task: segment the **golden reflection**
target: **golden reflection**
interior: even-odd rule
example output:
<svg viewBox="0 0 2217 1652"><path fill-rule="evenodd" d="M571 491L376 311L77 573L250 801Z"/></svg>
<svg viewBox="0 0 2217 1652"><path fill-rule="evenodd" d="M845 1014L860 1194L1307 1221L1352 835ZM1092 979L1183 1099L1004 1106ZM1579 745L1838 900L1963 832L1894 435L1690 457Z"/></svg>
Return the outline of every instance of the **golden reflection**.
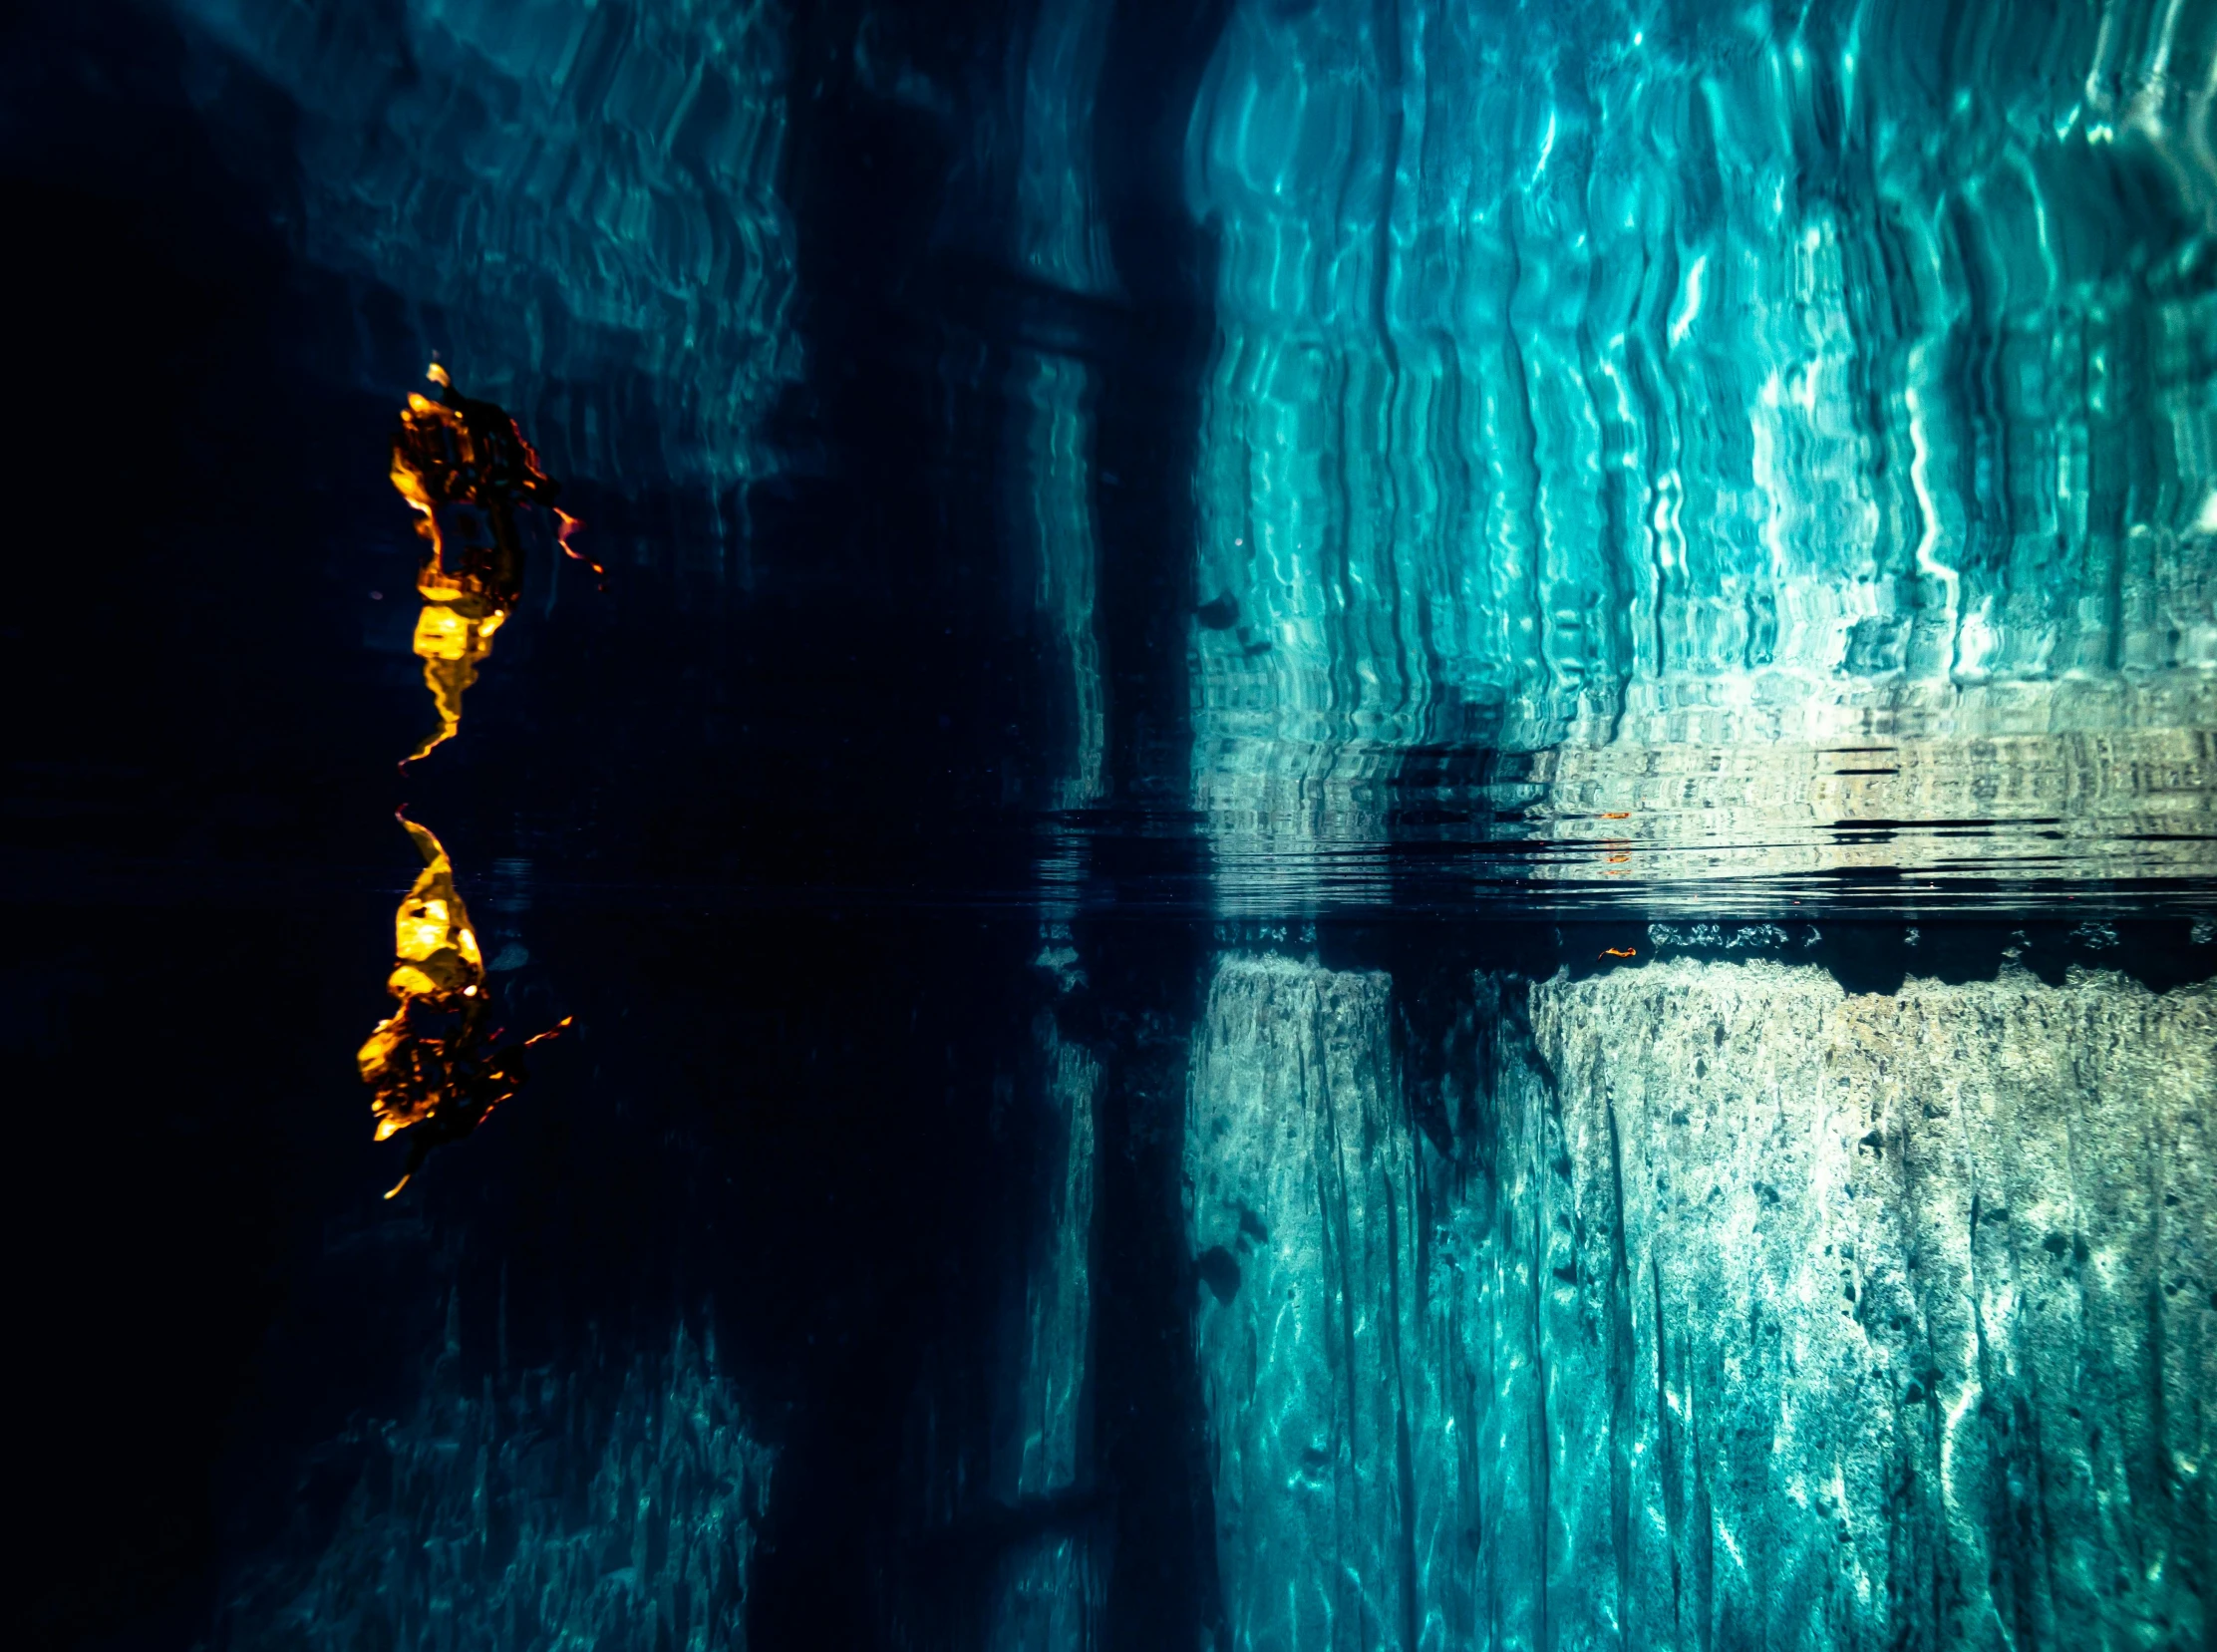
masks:
<svg viewBox="0 0 2217 1652"><path fill-rule="evenodd" d="M425 602L413 639L439 723L403 764L420 760L458 732L464 693L490 652L493 638L520 598L524 558L516 515L518 505L539 504L553 511L558 541L567 554L585 561L567 543L577 521L552 505L559 486L547 477L513 419L495 404L462 396L445 368L434 362L427 374L439 394L410 393L393 444L390 480L420 515L418 530L431 544L417 583Z"/></svg>
<svg viewBox="0 0 2217 1652"><path fill-rule="evenodd" d="M494 1020L480 947L455 880L450 857L433 831L402 818L426 864L396 913L396 962L387 984L400 1007L377 1026L356 1057L363 1080L372 1088L375 1140L382 1142L404 1130L417 1128L405 1173L385 1197L399 1193L433 1148L466 1137L524 1082L523 1051L570 1026L570 1018L535 1036L504 1045Z"/></svg>
<svg viewBox="0 0 2217 1652"><path fill-rule="evenodd" d="M401 765L417 763L459 731L463 697L521 595L524 561L517 507L536 504L552 512L561 549L601 573L567 544L577 521L552 505L558 490L511 417L494 404L464 397L438 363L427 374L438 395L410 394L393 442L391 481L420 515L418 530L430 543L417 585L425 601L413 639L439 723ZM396 961L387 985L399 1008L378 1025L357 1055L359 1071L371 1090L377 1142L413 1129L406 1172L385 1197L399 1193L434 1148L466 1137L524 1082L524 1051L570 1025L569 1018L530 1038L502 1044L478 940L457 886L451 858L434 832L400 815L425 864L396 914Z"/></svg>

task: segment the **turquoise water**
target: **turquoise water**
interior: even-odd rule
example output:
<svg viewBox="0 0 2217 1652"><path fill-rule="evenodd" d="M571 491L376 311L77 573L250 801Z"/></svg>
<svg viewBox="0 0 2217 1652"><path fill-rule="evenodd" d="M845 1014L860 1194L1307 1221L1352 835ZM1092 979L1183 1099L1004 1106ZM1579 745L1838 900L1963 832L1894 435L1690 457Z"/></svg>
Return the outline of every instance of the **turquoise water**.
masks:
<svg viewBox="0 0 2217 1652"><path fill-rule="evenodd" d="M65 555L34 558L11 777L7 1061L26 1089L29 1239L31 1645L266 1649L847 1648L1276 1652L2194 1649L2210 1639L2217 1413L2217 6L2203 0L1768 3L1445 0L146 0L105 19L34 5L0 53L0 179L39 253L25 262L23 473ZM457 738L395 780L425 723L411 514L386 481L392 420L433 359L535 443L603 582L537 532ZM433 1156L400 1198L355 1073L415 861L391 815L404 804L451 851L498 1015L520 1032L571 1021L479 1131Z"/></svg>

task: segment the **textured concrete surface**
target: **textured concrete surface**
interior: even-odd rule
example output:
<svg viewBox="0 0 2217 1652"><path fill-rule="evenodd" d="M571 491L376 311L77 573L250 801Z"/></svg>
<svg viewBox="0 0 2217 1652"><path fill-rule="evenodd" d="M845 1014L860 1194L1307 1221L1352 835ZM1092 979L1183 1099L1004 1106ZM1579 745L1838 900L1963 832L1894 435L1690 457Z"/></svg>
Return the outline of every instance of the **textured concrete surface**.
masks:
<svg viewBox="0 0 2217 1652"><path fill-rule="evenodd" d="M1468 1014L1477 1064L1453 1117L1429 1134L1413 1127L1391 1034L1390 981L1269 957L1221 960L1194 1064L1188 1148L1200 1362L1212 1426L1220 1564L1236 1647L2195 1648L2204 1644L2213 1524L2206 1481L2217 1389L2217 1259L2209 1113L2217 1097L2217 998L2206 985L2156 995L2114 974L2077 974L2054 989L2019 971L1957 987L1912 979L1896 997L1850 996L1814 967L1682 961L1539 985L1480 978Z"/></svg>

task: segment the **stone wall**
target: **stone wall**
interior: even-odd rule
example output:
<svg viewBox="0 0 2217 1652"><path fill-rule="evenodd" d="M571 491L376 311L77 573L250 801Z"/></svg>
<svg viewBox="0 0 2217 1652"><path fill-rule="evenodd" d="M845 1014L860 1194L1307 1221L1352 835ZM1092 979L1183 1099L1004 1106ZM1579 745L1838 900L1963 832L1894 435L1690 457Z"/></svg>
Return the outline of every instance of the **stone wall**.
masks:
<svg viewBox="0 0 2217 1652"><path fill-rule="evenodd" d="M1682 961L1539 984L1479 978L1470 1007L1483 1068L1442 1130L1414 1128L1394 1046L1389 978L1237 955L1220 961L1194 1066L1188 1151L1199 1356L1211 1424L1220 1562L1234 1646L1245 1648L2200 1647L2213 1526L2204 1476L2217 1383L2217 1264L2209 1112L2217 1091L2217 996L2205 985L2157 995L2117 975L2078 973L2053 988L2020 971L1960 986L1912 979L1897 996L1849 996L1816 967Z"/></svg>

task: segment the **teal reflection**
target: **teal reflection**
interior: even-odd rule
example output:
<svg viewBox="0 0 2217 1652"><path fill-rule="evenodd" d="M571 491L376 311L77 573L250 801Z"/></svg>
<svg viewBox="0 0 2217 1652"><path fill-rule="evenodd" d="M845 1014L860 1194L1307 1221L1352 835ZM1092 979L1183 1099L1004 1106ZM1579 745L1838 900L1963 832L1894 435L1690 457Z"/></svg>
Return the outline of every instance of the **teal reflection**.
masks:
<svg viewBox="0 0 2217 1652"><path fill-rule="evenodd" d="M1689 834L1646 818L1686 803L1752 812L1725 834L1735 842L1835 819L1993 816L1959 753L1969 740L2022 740L2028 816L2085 807L2097 830L2123 833L2163 819L2131 765L2184 765L2190 791L2213 778L2191 734L2217 715L2217 297L2208 278L2217 173L2209 144L2209 31L2176 7L1609 4L1248 3L1233 12L1189 129L1188 204L1220 232L1219 337L1201 433L1195 784L1230 854L1271 838L1377 837L1384 794L1413 750L1446 745L1544 754L1490 801L1540 813L1632 814L1635 844L1683 845ZM1892 786L1837 786L1814 752L1872 741L1899 747ZM2109 732L2140 745L2129 762L2083 748ZM1815 866L1800 850L1728 868Z"/></svg>

